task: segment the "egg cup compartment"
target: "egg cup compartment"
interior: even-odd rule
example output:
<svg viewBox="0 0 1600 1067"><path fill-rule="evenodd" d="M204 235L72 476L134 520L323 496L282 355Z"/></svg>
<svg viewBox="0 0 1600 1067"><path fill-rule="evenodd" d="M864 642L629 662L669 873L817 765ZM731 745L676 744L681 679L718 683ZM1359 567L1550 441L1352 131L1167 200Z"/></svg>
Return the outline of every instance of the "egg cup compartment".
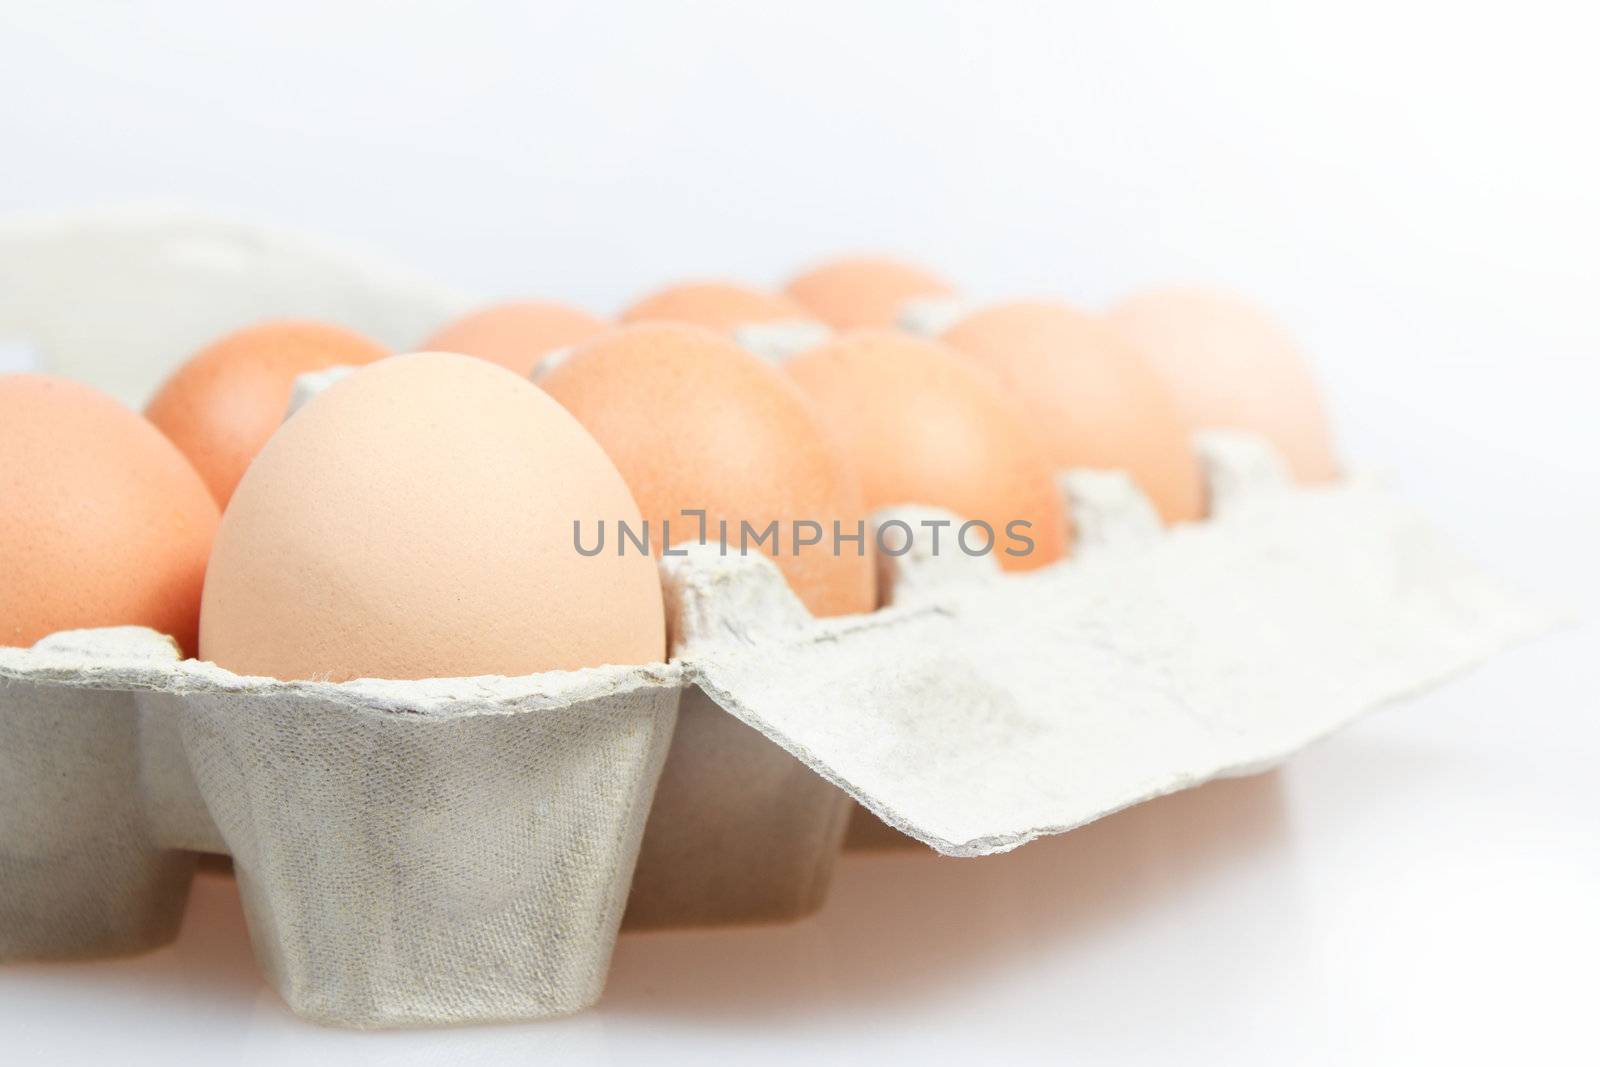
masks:
<svg viewBox="0 0 1600 1067"><path fill-rule="evenodd" d="M537 1018L584 1008L600 995L652 793L671 736L680 686L677 669L664 665L501 678L331 684L240 678L209 664L178 660L171 642L147 630L130 628L56 634L28 650L0 649L0 960L74 958L146 951L175 937L198 851L232 854L255 952L267 976L293 1011L320 1021L360 1027Z"/></svg>
<svg viewBox="0 0 1600 1067"><path fill-rule="evenodd" d="M651 929L794 920L816 912L824 901L853 804L847 796L769 738L723 710L695 686L682 694L678 723L648 820L623 929Z"/></svg>

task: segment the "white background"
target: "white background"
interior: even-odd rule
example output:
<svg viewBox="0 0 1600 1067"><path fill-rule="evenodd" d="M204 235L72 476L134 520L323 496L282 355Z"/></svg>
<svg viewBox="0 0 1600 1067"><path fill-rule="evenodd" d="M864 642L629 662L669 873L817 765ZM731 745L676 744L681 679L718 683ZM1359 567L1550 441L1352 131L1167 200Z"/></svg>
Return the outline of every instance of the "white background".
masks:
<svg viewBox="0 0 1600 1067"><path fill-rule="evenodd" d="M1596 428L1600 208L1595 31L1581 4L970 3L480 4L18 4L0 5L0 212L160 201L311 231L474 291L564 298L606 312L674 277L717 274L769 285L816 258L856 248L897 252L938 267L975 294L1054 293L1093 307L1157 280L1208 280L1259 296L1304 338L1328 390L1348 456L1392 468L1400 485L1496 570L1591 617L1600 609L1600 432ZM782 1061L1024 1059L1128 1063L1593 1060L1594 960L1600 953L1600 737L1596 630L1580 625L1313 749L1276 776L1212 786L989 861L850 856L824 914L792 928L624 937L602 1006L555 1024L356 1036L299 1023L258 980L229 881L203 878L178 946L134 961L0 968L0 1043L7 1059L134 1062L160 1056L243 1062L702 1061L713 1052Z"/></svg>

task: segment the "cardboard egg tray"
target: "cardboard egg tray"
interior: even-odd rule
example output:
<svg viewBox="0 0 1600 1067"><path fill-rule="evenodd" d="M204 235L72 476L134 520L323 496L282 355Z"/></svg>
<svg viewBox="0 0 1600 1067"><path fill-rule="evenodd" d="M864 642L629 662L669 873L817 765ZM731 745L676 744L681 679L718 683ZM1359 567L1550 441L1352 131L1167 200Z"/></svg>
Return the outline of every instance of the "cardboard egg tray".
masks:
<svg viewBox="0 0 1600 1067"><path fill-rule="evenodd" d="M1206 521L1167 529L1124 476L1070 471L1060 481L1078 536L1071 558L1028 574L999 574L993 560L917 542L905 556L880 556L888 606L866 616L812 619L768 559L699 546L661 562L674 653L671 662L519 677L318 683L238 677L211 664L179 660L170 640L137 627L55 634L30 649L0 648L0 960L104 956L152 948L174 937L197 853L233 855L252 940L265 973L294 1011L328 1023L362 1027L536 1018L580 1009L599 998L618 926L653 927L795 918L819 907L856 804L897 833L953 857L998 853L1210 778L1259 772L1367 711L1422 690L1553 623L1456 555L1424 522L1369 477L1313 489L1291 489L1270 449L1242 435L1208 434L1199 443L1211 504ZM943 513L908 507L883 516L912 524Z"/></svg>
<svg viewBox="0 0 1600 1067"><path fill-rule="evenodd" d="M1074 557L1025 576L999 576L990 558L919 552L887 558L892 603L869 616L811 619L770 561L698 546L662 565L676 652L671 663L503 678L316 683L237 677L211 664L178 660L171 641L137 627L63 633L0 658L0 959L89 957L148 949L174 937L197 851L232 854L255 948L268 977L295 1011L327 1023L373 1026L534 1018L575 1010L598 998L623 908L640 927L796 916L821 902L854 800L900 832L954 857L996 853L1213 777L1257 772L1368 710L1432 685L1549 622L1452 554L1422 522L1369 481L1298 491L1280 484L1272 457L1246 440L1213 437L1205 450L1215 513L1206 522L1162 531L1146 501L1119 475L1083 471L1063 477L1081 538Z"/></svg>

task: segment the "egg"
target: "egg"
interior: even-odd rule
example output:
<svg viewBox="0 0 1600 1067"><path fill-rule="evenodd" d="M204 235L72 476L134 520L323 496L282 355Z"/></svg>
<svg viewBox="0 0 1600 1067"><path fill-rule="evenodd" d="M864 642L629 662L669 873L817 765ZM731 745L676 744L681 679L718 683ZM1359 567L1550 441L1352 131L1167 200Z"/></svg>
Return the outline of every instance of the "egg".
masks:
<svg viewBox="0 0 1600 1067"><path fill-rule="evenodd" d="M776 521L780 543L775 561L802 602L817 616L871 611L875 603L874 564L859 482L793 383L780 372L716 333L688 325L649 324L623 328L582 345L539 383L587 427L621 470L650 525L651 550L660 553L664 534L674 544L699 539L699 519L683 515L684 509L705 510L707 541L722 541L719 521L729 522L728 543L748 552L772 553L745 537L740 524L747 521L759 534ZM835 541L833 523L847 536L862 535L858 542ZM815 534L821 539L815 544L795 547Z"/></svg>
<svg viewBox="0 0 1600 1067"><path fill-rule="evenodd" d="M1204 289L1157 289L1127 298L1109 312L1109 321L1150 359L1172 389L1187 425L1193 430L1225 428L1252 431L1275 443L1296 479L1304 484L1336 479L1339 469L1328 418L1309 364L1287 331L1262 310L1236 297Z"/></svg>
<svg viewBox="0 0 1600 1067"><path fill-rule="evenodd" d="M993 554L1004 570L1028 570L1062 557L1069 540L1061 500L1043 452L1015 405L991 378L947 347L936 342L890 331L862 331L848 334L789 360L786 368L860 472L867 506L872 509L902 504L934 505L989 526L994 535ZM1032 547L1008 536L1008 528L1018 521ZM951 533L945 551L959 551ZM975 552L984 538L972 537Z"/></svg>
<svg viewBox="0 0 1600 1067"><path fill-rule="evenodd" d="M220 505L225 507L248 465L285 417L296 376L335 365L363 365L388 355L388 350L372 340L338 326L310 321L283 320L257 324L224 336L197 353L168 378L146 407L146 415L190 459Z"/></svg>
<svg viewBox="0 0 1600 1067"><path fill-rule="evenodd" d="M812 318L807 309L787 296L728 282L707 281L682 283L658 290L625 309L618 319L625 324L656 322L686 323L729 334L739 327L754 324L806 321Z"/></svg>
<svg viewBox="0 0 1600 1067"><path fill-rule="evenodd" d="M207 558L218 523L218 507L196 472L178 450L148 421L97 390L68 380L40 375L0 375L0 644L25 647L58 630L127 625L146 626L174 637L186 652L193 652Z"/></svg>
<svg viewBox="0 0 1600 1067"><path fill-rule="evenodd" d="M638 508L612 462L576 421L538 387L501 366L455 353L419 353L377 362L330 386L282 425L245 474L224 514L205 582L200 624L201 655L237 673L290 679L411 678L504 675L660 660L665 651L664 611L656 564L645 555L585 554L578 550L574 524L638 520Z"/></svg>
<svg viewBox="0 0 1600 1067"><path fill-rule="evenodd" d="M525 377L530 375L543 357L556 350L568 347L605 331L610 325L585 311L552 302L527 300L496 304L475 311L446 325L424 343L423 350L454 352L473 356L497 363Z"/></svg>
<svg viewBox="0 0 1600 1067"><path fill-rule="evenodd" d="M946 281L916 266L892 259L876 257L850 257L830 261L792 278L785 290L786 294L809 311L815 318L840 331L862 328L891 328L896 326L908 302L915 299L953 298L957 291Z"/></svg>
<svg viewBox="0 0 1600 1067"><path fill-rule="evenodd" d="M1205 507L1201 474L1186 425L1166 383L1138 351L1096 317L1053 301L1020 300L987 307L962 318L941 337L995 375L1020 407L1028 423L1043 443L1047 460L1056 468L1116 469L1126 472L1150 499L1161 518L1168 523L1200 519Z"/></svg>

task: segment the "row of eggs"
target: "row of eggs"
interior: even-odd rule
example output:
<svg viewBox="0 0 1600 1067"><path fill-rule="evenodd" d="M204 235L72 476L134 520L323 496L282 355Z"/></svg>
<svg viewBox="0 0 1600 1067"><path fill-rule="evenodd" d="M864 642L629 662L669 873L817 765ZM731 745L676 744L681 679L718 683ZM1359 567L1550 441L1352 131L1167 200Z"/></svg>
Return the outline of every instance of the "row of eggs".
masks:
<svg viewBox="0 0 1600 1067"><path fill-rule="evenodd" d="M1187 290L1149 292L1098 316L1052 301L1011 301L964 311L935 339L896 329L912 302L954 298L950 285L907 263L860 258L835 261L795 278L782 294L717 282L670 286L631 306L614 324L560 304L528 301L493 305L446 326L404 357L339 326L287 320L254 325L217 340L176 369L140 416L77 382L38 375L0 376L0 644L25 646L56 630L138 623L172 635L186 651L242 674L325 679L508 675L661 659L666 643L659 578L648 554L574 551L574 522L611 522L660 532L689 510L734 523L804 520L855 527L875 508L926 503L1000 528L1026 521L1036 550L998 560L1011 570L1042 566L1071 551L1052 472L1070 467L1126 470L1168 523L1200 519L1205 504L1189 437L1195 428L1237 427L1273 440L1301 482L1328 481L1337 470L1315 383L1292 342L1260 311L1227 296ZM774 559L800 599L818 616L871 611L878 601L869 543L863 551L781 551ZM774 366L733 340L743 326L820 321L833 334ZM284 421L296 377L333 366L361 367Z"/></svg>

